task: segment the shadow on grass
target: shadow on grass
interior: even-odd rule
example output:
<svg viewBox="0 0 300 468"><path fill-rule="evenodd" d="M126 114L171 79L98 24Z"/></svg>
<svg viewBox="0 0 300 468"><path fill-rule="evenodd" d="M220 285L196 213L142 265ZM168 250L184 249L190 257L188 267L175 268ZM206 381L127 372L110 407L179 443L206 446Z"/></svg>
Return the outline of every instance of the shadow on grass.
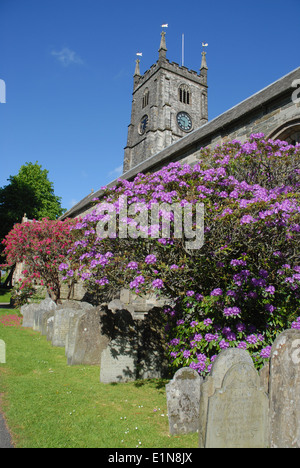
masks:
<svg viewBox="0 0 300 468"><path fill-rule="evenodd" d="M135 387L137 387L138 388L143 386L148 385L157 389L158 390L163 389L164 391L166 383L169 383L169 379L164 379L166 378L162 379L152 379L138 380L133 383Z"/></svg>

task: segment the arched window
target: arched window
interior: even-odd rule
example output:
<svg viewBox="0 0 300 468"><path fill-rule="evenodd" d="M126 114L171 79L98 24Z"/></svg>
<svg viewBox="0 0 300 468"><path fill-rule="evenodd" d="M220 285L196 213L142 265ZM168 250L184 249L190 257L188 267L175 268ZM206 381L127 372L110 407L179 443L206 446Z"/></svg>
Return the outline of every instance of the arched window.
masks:
<svg viewBox="0 0 300 468"><path fill-rule="evenodd" d="M191 102L191 95L190 90L188 86L183 84L179 88L179 101L186 104L190 104Z"/></svg>
<svg viewBox="0 0 300 468"><path fill-rule="evenodd" d="M277 139L284 141L286 141L290 144L294 145L298 143L300 143L300 119L296 119L294 120L286 123L273 132L272 133L269 137L270 138L274 140Z"/></svg>
<svg viewBox="0 0 300 468"><path fill-rule="evenodd" d="M146 88L143 95L142 104L142 108L146 107L149 103L149 90L150 89Z"/></svg>

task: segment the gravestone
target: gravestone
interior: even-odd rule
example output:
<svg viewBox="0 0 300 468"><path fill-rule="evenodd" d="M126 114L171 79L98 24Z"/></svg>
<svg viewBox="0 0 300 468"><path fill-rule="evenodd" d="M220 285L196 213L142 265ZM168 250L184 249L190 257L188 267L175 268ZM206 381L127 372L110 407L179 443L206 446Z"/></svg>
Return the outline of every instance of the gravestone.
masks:
<svg viewBox="0 0 300 468"><path fill-rule="evenodd" d="M44 315L45 314L50 311L54 311L57 307L56 303L50 298L46 298L45 300L41 301L35 309L33 315L33 330L42 332L43 317Z"/></svg>
<svg viewBox="0 0 300 468"><path fill-rule="evenodd" d="M34 317L35 311L39 309L39 304L37 303L32 303L30 304L26 304L21 307L20 310L21 315L23 316L22 327L31 328L33 328L34 324Z"/></svg>
<svg viewBox="0 0 300 468"><path fill-rule="evenodd" d="M107 314L102 319L102 332L106 335L109 340L107 347L101 352L100 377L100 382L105 383L112 383L132 381L137 379L137 349L136 334L134 328L134 321L129 311L125 310L119 310L113 313L107 309Z"/></svg>
<svg viewBox="0 0 300 468"><path fill-rule="evenodd" d="M5 364L6 362L6 345L4 341L0 339L0 364Z"/></svg>
<svg viewBox="0 0 300 468"><path fill-rule="evenodd" d="M113 312L108 308L101 318L101 333L109 339L108 344L101 354L100 377L100 381L104 383L123 382L141 379L160 378L165 377L167 366L165 361L163 332L165 319L160 309L155 308L147 314L142 314L140 318L133 317L130 311L124 309Z"/></svg>
<svg viewBox="0 0 300 468"><path fill-rule="evenodd" d="M73 311L70 309L56 308L54 315L53 325L52 338L52 345L58 347L64 347L66 342L66 337L68 332L69 326L69 314Z"/></svg>
<svg viewBox="0 0 300 468"><path fill-rule="evenodd" d="M41 333L42 335L47 336L47 340L50 341L52 341L52 336L50 337L51 332L50 331L49 324L52 323L52 329L53 331L53 326L54 316L55 310L53 309L54 310L46 311L43 315L41 321Z"/></svg>
<svg viewBox="0 0 300 468"><path fill-rule="evenodd" d="M69 317L68 332L66 336L65 348L65 352L67 359L67 363L72 358L74 349L75 339L78 320L79 320L80 316L84 314L86 312L83 310L76 310L70 312Z"/></svg>
<svg viewBox="0 0 300 468"><path fill-rule="evenodd" d="M103 335L101 328L101 317L104 313L100 307L96 307L85 312L79 316L74 331L74 341L72 351L68 356L68 365L75 365L82 364L91 365L100 365L102 351L107 347L109 340L107 336Z"/></svg>
<svg viewBox="0 0 300 468"><path fill-rule="evenodd" d="M70 318L76 311L92 309L94 307L90 304L85 302L75 301L66 301L66 302L58 306L54 314L53 326L52 343L53 346L61 347L65 347L67 340L67 336L69 332L69 322Z"/></svg>
<svg viewBox="0 0 300 468"><path fill-rule="evenodd" d="M274 342L271 350L270 363L270 374L269 378L270 398L270 448L300 448L300 330L291 329L285 331L278 336Z"/></svg>
<svg viewBox="0 0 300 468"><path fill-rule="evenodd" d="M193 368L185 367L178 370L171 381L166 386L166 391L169 425L170 434L185 434L197 432L199 428L199 415L200 395L201 383L203 380Z"/></svg>
<svg viewBox="0 0 300 468"><path fill-rule="evenodd" d="M200 409L199 446L207 448L264 448L268 447L269 427L269 402L268 397L261 385L258 373L255 369L250 355L246 351L233 348L220 353L212 367L211 374L203 384L200 401Z"/></svg>

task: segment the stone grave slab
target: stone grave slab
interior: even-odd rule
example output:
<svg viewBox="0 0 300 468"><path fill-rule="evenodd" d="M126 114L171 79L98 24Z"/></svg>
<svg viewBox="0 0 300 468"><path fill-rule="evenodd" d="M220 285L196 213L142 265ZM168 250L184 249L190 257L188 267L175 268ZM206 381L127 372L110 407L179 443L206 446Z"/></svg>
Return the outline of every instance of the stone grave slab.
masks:
<svg viewBox="0 0 300 468"><path fill-rule="evenodd" d="M199 414L200 396L201 382L204 380L199 375L197 371L189 367L185 367L178 370L171 381L166 386L166 391L169 425L170 434L185 434L198 432L199 428Z"/></svg>
<svg viewBox="0 0 300 468"><path fill-rule="evenodd" d="M278 336L274 342L271 350L270 363L269 389L270 407L270 448L300 448L300 330L291 329L285 331Z"/></svg>

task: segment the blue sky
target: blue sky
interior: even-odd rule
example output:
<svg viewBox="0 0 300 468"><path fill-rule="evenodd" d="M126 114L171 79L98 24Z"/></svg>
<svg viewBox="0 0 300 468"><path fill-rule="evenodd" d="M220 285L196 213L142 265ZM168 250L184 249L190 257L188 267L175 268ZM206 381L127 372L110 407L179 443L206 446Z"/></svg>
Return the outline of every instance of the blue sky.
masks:
<svg viewBox="0 0 300 468"><path fill-rule="evenodd" d="M0 0L0 78L6 82L6 104L0 103L0 187L6 185L9 176L17 174L22 164L38 161L49 173L49 178L54 184L55 194L62 197L62 206L67 209L85 196L116 178L122 166L130 115L136 52L143 52L140 65L142 74L158 59L161 25L167 23L167 59L181 64L181 40L184 33L184 65L198 72L201 61L202 41L207 42L208 84L208 99L209 119L213 118L300 66L299 52L300 36L300 0L253 0L247 3L240 0L184 1L172 0L144 2L139 1L65 0Z"/></svg>

